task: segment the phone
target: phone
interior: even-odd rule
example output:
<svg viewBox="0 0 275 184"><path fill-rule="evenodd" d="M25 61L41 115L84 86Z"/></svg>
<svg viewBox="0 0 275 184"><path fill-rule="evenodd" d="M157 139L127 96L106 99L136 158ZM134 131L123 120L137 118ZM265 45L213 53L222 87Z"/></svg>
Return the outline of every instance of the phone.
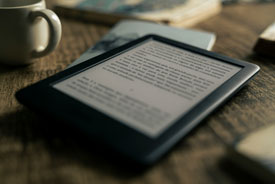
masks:
<svg viewBox="0 0 275 184"><path fill-rule="evenodd" d="M255 176L259 179L267 183L275 183L275 124L272 124L265 126L249 133L239 138L232 144L227 146L228 159Z"/></svg>

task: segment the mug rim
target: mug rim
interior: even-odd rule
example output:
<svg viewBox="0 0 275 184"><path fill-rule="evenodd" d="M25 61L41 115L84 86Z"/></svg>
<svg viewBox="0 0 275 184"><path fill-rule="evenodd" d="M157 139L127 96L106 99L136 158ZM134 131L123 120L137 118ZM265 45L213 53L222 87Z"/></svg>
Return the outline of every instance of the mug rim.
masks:
<svg viewBox="0 0 275 184"><path fill-rule="evenodd" d="M22 9L35 6L44 2L44 0L34 0L35 2L24 5L14 6L5 6L7 7L3 6L0 5L0 10L7 10L18 9Z"/></svg>

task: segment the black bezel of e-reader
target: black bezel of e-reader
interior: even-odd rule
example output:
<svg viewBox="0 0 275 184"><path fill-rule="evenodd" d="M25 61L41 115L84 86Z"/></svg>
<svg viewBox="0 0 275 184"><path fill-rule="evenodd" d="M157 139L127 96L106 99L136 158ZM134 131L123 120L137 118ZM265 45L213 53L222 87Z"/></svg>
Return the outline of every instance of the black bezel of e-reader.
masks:
<svg viewBox="0 0 275 184"><path fill-rule="evenodd" d="M155 162L204 118L236 92L250 79L260 70L257 65L233 59L211 52L155 35L147 35L122 46L107 52L94 58L88 60L80 64L65 70L55 75L23 89L16 93L16 97L21 103L34 110L52 117L60 119L90 136L100 141L126 156L141 164L149 165ZM197 105L191 109L177 121L155 138L151 138L136 130L83 103L53 88L52 85L68 78L97 65L102 62L108 61L108 59L116 55L126 52L132 48L150 39L156 40L173 46L228 63L242 67L242 69L205 98Z"/></svg>

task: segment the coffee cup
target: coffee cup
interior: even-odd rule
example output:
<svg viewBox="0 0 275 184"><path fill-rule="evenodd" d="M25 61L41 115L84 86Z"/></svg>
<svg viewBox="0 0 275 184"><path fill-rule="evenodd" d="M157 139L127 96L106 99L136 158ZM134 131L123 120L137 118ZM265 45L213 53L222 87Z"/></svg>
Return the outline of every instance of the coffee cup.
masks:
<svg viewBox="0 0 275 184"><path fill-rule="evenodd" d="M34 58L42 57L48 54L54 50L58 45L61 38L61 24L59 18L52 10L46 9L45 0L0 0L0 63L11 65L23 65L32 63Z"/></svg>

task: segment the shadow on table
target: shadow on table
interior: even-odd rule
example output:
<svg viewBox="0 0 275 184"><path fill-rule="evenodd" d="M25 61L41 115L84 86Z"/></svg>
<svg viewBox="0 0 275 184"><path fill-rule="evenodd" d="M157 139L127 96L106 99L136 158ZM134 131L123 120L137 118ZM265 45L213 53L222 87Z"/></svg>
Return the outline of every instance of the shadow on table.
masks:
<svg viewBox="0 0 275 184"><path fill-rule="evenodd" d="M40 151L47 151L57 162L60 157L63 163L64 159L69 164L75 162L87 168L91 168L94 172L104 173L104 175L110 175L122 179L127 179L136 177L141 175L149 168L137 164L123 157L111 150L101 146L96 142L87 138L78 132L62 123L49 120L46 120L25 108L23 108L16 112L7 114L0 117L0 135L3 137L15 139L17 141L25 148L30 145L38 143L44 149ZM33 150L37 152L41 150Z"/></svg>
<svg viewBox="0 0 275 184"><path fill-rule="evenodd" d="M0 74L2 74L12 72L19 70L24 69L27 67L28 67L28 65L16 66L2 64L0 60Z"/></svg>
<svg viewBox="0 0 275 184"><path fill-rule="evenodd" d="M250 62L252 62L260 66L261 68L261 66L265 66L266 68L266 66L270 67L275 68L275 66L274 57L264 55L255 53L253 53L244 58L244 60L246 60Z"/></svg>
<svg viewBox="0 0 275 184"><path fill-rule="evenodd" d="M237 184L250 183L263 183L263 181L259 180L259 179L242 168L237 165L233 163L226 157L225 157L221 159L219 163L219 166L222 171L231 178L233 182Z"/></svg>

